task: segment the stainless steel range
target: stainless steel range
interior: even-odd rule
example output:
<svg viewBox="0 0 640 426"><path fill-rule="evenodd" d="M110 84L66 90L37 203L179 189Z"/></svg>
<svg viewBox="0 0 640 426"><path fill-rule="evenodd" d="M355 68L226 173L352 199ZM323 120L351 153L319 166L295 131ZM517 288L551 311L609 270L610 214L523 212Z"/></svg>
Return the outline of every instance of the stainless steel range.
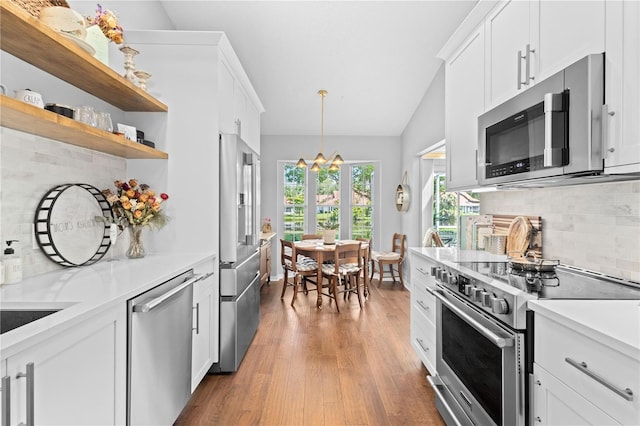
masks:
<svg viewBox="0 0 640 426"><path fill-rule="evenodd" d="M436 405L447 425L528 425L528 373L533 367L533 313L527 310L527 301L543 298L600 299L640 299L640 284L621 280L576 268L562 266L553 261L525 262L526 266L514 260L501 262L443 262L432 268L431 274L436 278L436 287L433 293L437 301L436 327L437 331L436 375L427 377L436 393Z"/></svg>

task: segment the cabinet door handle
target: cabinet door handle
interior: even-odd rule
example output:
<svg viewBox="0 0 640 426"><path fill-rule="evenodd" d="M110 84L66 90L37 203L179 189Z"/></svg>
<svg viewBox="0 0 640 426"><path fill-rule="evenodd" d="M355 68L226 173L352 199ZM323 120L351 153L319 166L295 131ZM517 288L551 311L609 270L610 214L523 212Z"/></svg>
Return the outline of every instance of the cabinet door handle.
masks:
<svg viewBox="0 0 640 426"><path fill-rule="evenodd" d="M199 334L199 302L197 302L195 307L191 308L195 310L196 324L195 328L191 328L197 333L195 334Z"/></svg>
<svg viewBox="0 0 640 426"><path fill-rule="evenodd" d="M623 398L628 401L633 401L633 394L632 390L628 388L622 389L616 386L601 376L591 370L589 370L587 364L584 362L578 362L570 358L566 357L565 361L585 374L614 392Z"/></svg>
<svg viewBox="0 0 640 426"><path fill-rule="evenodd" d="M11 419L10 412L10 407L11 393L10 389L11 377L9 376L4 376L1 380L2 402L1 400L2 413L1 426L10 426Z"/></svg>
<svg viewBox="0 0 640 426"><path fill-rule="evenodd" d="M517 50L517 91L518 89L519 91L524 83L526 86L526 81L522 82L521 78L522 72L522 66L521 62L524 57L521 50Z"/></svg>
<svg viewBox="0 0 640 426"><path fill-rule="evenodd" d="M20 372L16 374L16 379L22 378L26 378L26 426L34 426L34 414L35 410L34 403L34 387L35 383L34 378L34 362L26 363L26 373ZM24 425L24 423L20 423L20 425Z"/></svg>
<svg viewBox="0 0 640 426"><path fill-rule="evenodd" d="M531 49L529 44L526 45L525 62L526 62L525 69L525 85L530 85L529 81L534 79L534 78L531 74L531 54L535 52L535 49Z"/></svg>

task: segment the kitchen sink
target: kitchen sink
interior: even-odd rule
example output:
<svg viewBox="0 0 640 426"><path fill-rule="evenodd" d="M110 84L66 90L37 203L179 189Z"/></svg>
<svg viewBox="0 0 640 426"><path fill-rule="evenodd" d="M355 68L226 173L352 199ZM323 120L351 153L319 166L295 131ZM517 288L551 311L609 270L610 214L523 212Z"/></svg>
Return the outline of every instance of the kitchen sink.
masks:
<svg viewBox="0 0 640 426"><path fill-rule="evenodd" d="M33 322L72 306L75 302L38 302L22 301L20 302L10 302L0 303L0 334L2 334Z"/></svg>
<svg viewBox="0 0 640 426"><path fill-rule="evenodd" d="M3 334L14 329L30 323L59 311L61 309L42 309L34 310L12 309L0 309L0 334Z"/></svg>

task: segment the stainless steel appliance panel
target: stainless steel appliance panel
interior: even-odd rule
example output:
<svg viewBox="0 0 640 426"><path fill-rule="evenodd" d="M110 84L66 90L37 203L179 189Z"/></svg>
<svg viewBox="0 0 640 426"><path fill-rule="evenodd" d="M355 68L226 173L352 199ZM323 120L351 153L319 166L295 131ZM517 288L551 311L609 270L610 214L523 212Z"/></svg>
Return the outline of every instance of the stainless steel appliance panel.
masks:
<svg viewBox="0 0 640 426"><path fill-rule="evenodd" d="M228 297L222 297L220 309L221 315L224 320L224 325L221 320L220 338L221 342L220 362L213 367L213 372L235 372L239 367L246 353L257 330L259 322L260 289L258 273L242 294L236 298Z"/></svg>
<svg viewBox="0 0 640 426"><path fill-rule="evenodd" d="M437 299L437 315L436 319L437 347L436 369L443 386L437 387L433 383L441 407L447 407L446 414L460 420L470 418L475 424L490 425L524 425L526 417L525 412L525 387L524 334L506 328L482 312L478 311L444 289L436 289L434 293Z"/></svg>
<svg viewBox="0 0 640 426"><path fill-rule="evenodd" d="M191 395L192 308L193 296L193 285L201 276L195 276L189 271L128 301L128 324L127 425L149 425L172 424L183 409Z"/></svg>
<svg viewBox="0 0 640 426"><path fill-rule="evenodd" d="M237 296L245 291L246 288L250 285L254 278L257 271L259 271L260 263L260 252L256 251L252 255L237 266L232 264L222 264L220 270L220 296Z"/></svg>
<svg viewBox="0 0 640 426"><path fill-rule="evenodd" d="M580 60L561 71L536 84L520 94L478 117L478 177L480 185L503 184L545 178L574 177L578 175L601 174L603 170L601 123L602 108L604 103L604 54L592 54ZM568 153L568 164L565 160L558 162L545 158L545 164L528 169L520 168L520 160L529 162L529 158L513 159L515 165L507 167L505 175L487 176L487 166L497 167L488 157L488 147L486 132L488 128L510 117L514 117L543 102L548 94L559 94L564 92L568 94ZM548 133L547 127L551 128L545 119L544 131L538 134L544 137L535 136L535 143L530 150L531 162L541 152L551 153L553 142L544 136Z"/></svg>
<svg viewBox="0 0 640 426"><path fill-rule="evenodd" d="M255 251L259 244L259 161L258 155L237 135L221 135L220 142L220 263L227 263L241 262Z"/></svg>

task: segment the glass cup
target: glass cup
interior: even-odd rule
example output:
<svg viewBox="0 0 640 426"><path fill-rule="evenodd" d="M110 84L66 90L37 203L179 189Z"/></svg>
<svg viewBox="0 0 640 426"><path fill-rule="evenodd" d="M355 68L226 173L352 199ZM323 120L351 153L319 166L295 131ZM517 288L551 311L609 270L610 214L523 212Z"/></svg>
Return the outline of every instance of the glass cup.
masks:
<svg viewBox="0 0 640 426"><path fill-rule="evenodd" d="M93 107L87 106L79 106L75 112L74 118L78 121L96 127L96 115Z"/></svg>
<svg viewBox="0 0 640 426"><path fill-rule="evenodd" d="M113 126L111 118L109 113L105 112L98 112L95 114L96 120L96 127L102 130L109 132L113 132Z"/></svg>

